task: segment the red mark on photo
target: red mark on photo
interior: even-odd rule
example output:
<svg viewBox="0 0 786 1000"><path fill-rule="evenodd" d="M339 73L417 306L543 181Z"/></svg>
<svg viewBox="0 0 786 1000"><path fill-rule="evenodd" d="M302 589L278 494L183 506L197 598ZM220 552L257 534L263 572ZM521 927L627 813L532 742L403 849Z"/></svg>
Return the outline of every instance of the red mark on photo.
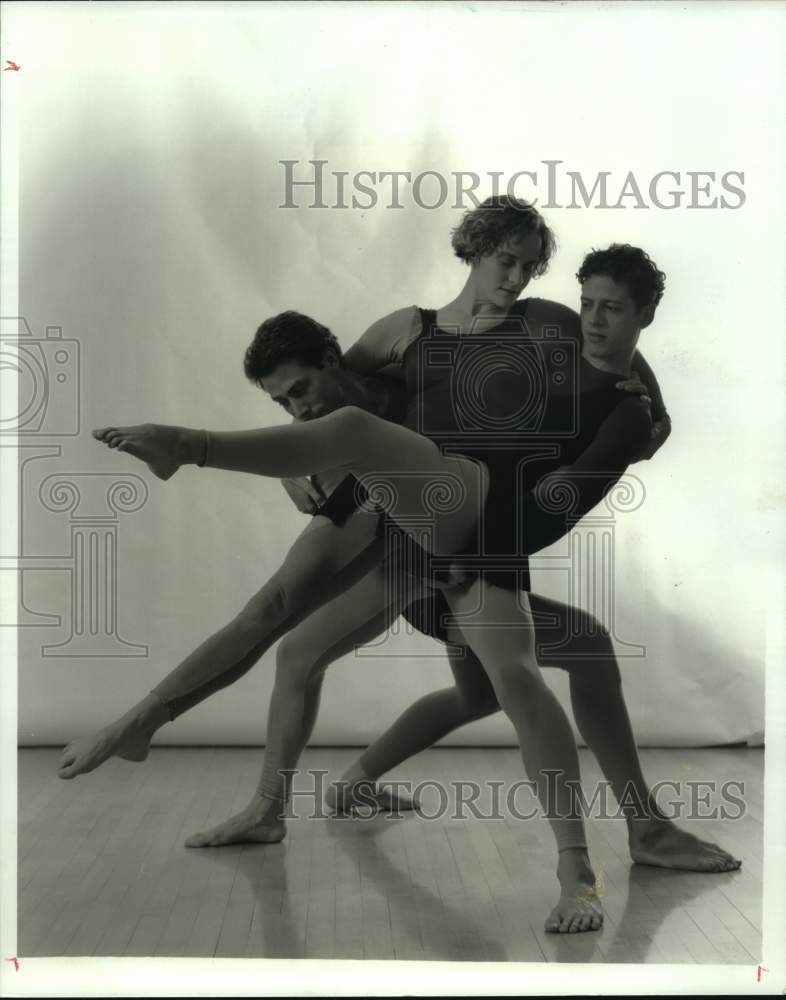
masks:
<svg viewBox="0 0 786 1000"><path fill-rule="evenodd" d="M761 981L761 976L762 972L770 971L765 967L759 965L757 968L757 983Z"/></svg>
<svg viewBox="0 0 786 1000"><path fill-rule="evenodd" d="M6 64L3 71L18 71L22 68L20 66L11 60L5 60Z"/></svg>
<svg viewBox="0 0 786 1000"><path fill-rule="evenodd" d="M14 957L10 958L5 958L4 960L8 962L13 962L14 964L15 969L18 973L19 969L19 964L18 959L17 957Z"/></svg>

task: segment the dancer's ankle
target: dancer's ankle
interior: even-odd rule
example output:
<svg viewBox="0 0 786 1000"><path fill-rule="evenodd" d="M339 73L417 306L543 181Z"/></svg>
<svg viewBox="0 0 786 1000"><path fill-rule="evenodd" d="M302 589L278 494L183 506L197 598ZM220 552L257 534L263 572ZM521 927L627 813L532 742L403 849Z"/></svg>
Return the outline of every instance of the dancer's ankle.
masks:
<svg viewBox="0 0 786 1000"><path fill-rule="evenodd" d="M130 709L117 723L123 730L144 733L153 733L171 720L169 708L165 701L152 690L145 698Z"/></svg>
<svg viewBox="0 0 786 1000"><path fill-rule="evenodd" d="M208 432L204 429L181 428L178 445L178 459L181 464L194 464L201 467L205 466L208 456Z"/></svg>
<svg viewBox="0 0 786 1000"><path fill-rule="evenodd" d="M557 875L560 881L573 880L579 877L586 881L594 881L595 875L590 861L588 849L585 843L572 846L567 846L558 849L558 856Z"/></svg>
<svg viewBox="0 0 786 1000"><path fill-rule="evenodd" d="M209 436L207 430L201 429L195 432L194 448L197 460L196 464L201 467L204 467L208 459L209 445Z"/></svg>
<svg viewBox="0 0 786 1000"><path fill-rule="evenodd" d="M628 830L629 836L634 836L646 830L671 824L671 820L663 812L649 791L643 801L639 800L638 804L624 807L623 811Z"/></svg>
<svg viewBox="0 0 786 1000"><path fill-rule="evenodd" d="M264 815L281 819L285 818L285 814L288 800L286 796L277 791L273 791L264 787L257 787L254 795L254 799L259 809Z"/></svg>
<svg viewBox="0 0 786 1000"><path fill-rule="evenodd" d="M280 790L273 790L263 785L259 785L256 790L257 797L261 798L280 804L286 800L285 794Z"/></svg>
<svg viewBox="0 0 786 1000"><path fill-rule="evenodd" d="M340 780L342 783L351 784L359 782L367 782L374 783L377 779L368 773L362 762L362 758L359 758L351 764L349 768L345 771Z"/></svg>

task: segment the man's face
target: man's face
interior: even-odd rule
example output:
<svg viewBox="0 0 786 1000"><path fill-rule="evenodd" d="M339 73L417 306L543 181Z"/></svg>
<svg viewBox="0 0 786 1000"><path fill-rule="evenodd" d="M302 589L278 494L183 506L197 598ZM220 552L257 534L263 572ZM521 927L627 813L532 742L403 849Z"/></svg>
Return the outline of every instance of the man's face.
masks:
<svg viewBox="0 0 786 1000"><path fill-rule="evenodd" d="M339 370L336 359L329 354L322 369L303 365L295 360L282 362L268 375L261 379L262 388L293 417L299 420L307 420L327 414L345 404L344 396L338 376Z"/></svg>
<svg viewBox="0 0 786 1000"><path fill-rule="evenodd" d="M530 233L519 238L510 240L498 247L493 253L481 258L473 265L477 291L483 301L489 302L498 307L509 309L530 281L534 268L538 265L541 249L541 238L535 233Z"/></svg>
<svg viewBox="0 0 786 1000"><path fill-rule="evenodd" d="M640 330L652 321L652 306L638 307L625 284L616 282L609 277L601 275L593 275L584 282L581 289L581 321L585 352L588 356L598 358L629 357L635 349Z"/></svg>

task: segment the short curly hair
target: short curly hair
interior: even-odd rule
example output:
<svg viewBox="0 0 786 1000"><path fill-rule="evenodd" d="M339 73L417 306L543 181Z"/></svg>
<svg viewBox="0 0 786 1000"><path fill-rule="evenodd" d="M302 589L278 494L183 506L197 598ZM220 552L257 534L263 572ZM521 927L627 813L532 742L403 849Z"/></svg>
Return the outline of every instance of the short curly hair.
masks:
<svg viewBox="0 0 786 1000"><path fill-rule="evenodd" d="M307 367L323 368L327 351L332 351L338 359L339 364L343 364L343 355L337 339L328 328L309 317L294 311L286 311L266 319L257 329L252 342L245 352L244 367L246 377L260 387L262 378L270 374L280 364L287 361L296 361Z"/></svg>
<svg viewBox="0 0 786 1000"><path fill-rule="evenodd" d="M606 276L619 283L625 284L639 309L649 305L657 306L663 295L665 288L665 275L643 249L627 244L613 244L604 250L592 250L584 259L576 276L582 286L589 277L597 275Z"/></svg>
<svg viewBox="0 0 786 1000"><path fill-rule="evenodd" d="M532 273L536 277L544 274L556 249L555 236L538 210L529 202L506 195L495 195L484 200L481 205L466 212L461 221L452 232L451 242L455 255L469 264L491 254L510 239L517 239L534 232L541 238L541 248L538 261Z"/></svg>

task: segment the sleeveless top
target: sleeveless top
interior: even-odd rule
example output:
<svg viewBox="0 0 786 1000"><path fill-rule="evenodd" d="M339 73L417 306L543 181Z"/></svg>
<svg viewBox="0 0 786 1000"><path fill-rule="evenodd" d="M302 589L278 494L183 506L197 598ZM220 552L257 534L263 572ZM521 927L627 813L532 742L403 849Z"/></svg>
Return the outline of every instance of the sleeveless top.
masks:
<svg viewBox="0 0 786 1000"><path fill-rule="evenodd" d="M434 310L420 309L420 332L403 353L407 403L402 424L436 442L443 452L462 455L483 462L489 470L489 487L482 518L456 554L436 559L383 514L377 528L403 549L407 570L435 583L446 582L446 563L470 576L480 573L490 583L511 590L530 590L528 555L558 540L577 519L576 514L546 514L529 493L539 478L563 465L573 465L593 441L599 443L598 455L612 455L614 442L597 438L605 419L631 395L615 387L621 375L600 371L582 358L579 330L544 326L534 337L525 321L529 299L518 301L498 327L473 335L438 328ZM444 629L439 624L440 615L450 613L443 594L438 590L428 598L413 604L403 615L420 630L445 641ZM354 477L347 477L320 510L341 524L357 506L362 493ZM596 484L588 487L580 505L584 513L600 500L603 490ZM634 434L622 447L623 468L640 442ZM608 429L605 434L625 437L623 425ZM616 449L614 465L620 465L620 448Z"/></svg>
<svg viewBox="0 0 786 1000"><path fill-rule="evenodd" d="M485 507L486 515L470 534L459 552L436 558L419 545L387 515L380 515L377 532L402 549L403 563L410 572L436 583L446 583L449 565L460 566L464 575L482 570L486 580L509 589L529 589L528 561L522 545L515 542L515 489L512 484L513 470L522 450L518 435L523 399L529 395L526 376L522 385L522 365L533 370L533 349L524 320L528 299L515 304L504 321L491 331L466 335L438 328L435 310L420 309L420 333L405 349L402 360L405 375L406 407L398 422L436 442L443 451L483 461L489 470L489 488ZM348 475L317 511L340 525L368 497L355 478ZM532 431L537 429L528 408L523 409ZM523 347L530 359L518 357Z"/></svg>

